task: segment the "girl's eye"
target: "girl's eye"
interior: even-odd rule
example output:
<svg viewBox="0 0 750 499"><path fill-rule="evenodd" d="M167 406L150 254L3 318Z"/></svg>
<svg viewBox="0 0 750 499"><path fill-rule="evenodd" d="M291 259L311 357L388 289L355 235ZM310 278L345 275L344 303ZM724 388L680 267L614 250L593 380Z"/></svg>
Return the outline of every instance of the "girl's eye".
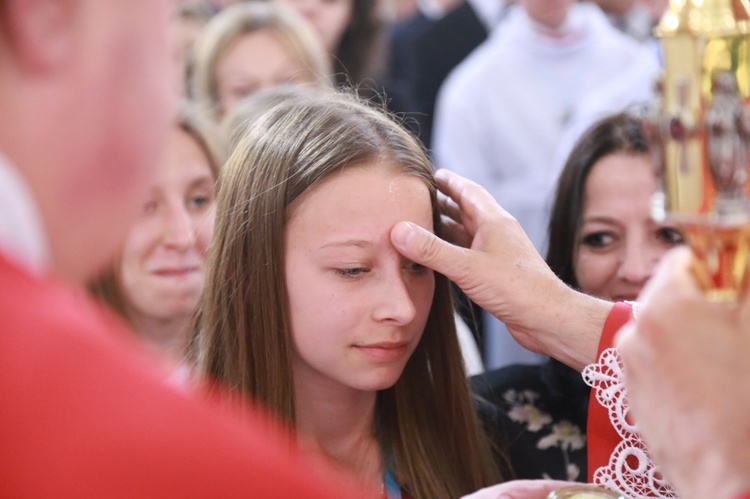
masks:
<svg viewBox="0 0 750 499"><path fill-rule="evenodd" d="M426 266L419 264L415 262L409 262L406 267L408 271L414 274L421 274L431 271Z"/></svg>
<svg viewBox="0 0 750 499"><path fill-rule="evenodd" d="M657 232L657 237L662 241L671 245L684 244L684 238L681 232L674 228L670 227L662 227Z"/></svg>
<svg viewBox="0 0 750 499"><path fill-rule="evenodd" d="M240 100L252 94L257 90L256 86L247 86L234 88L230 90L231 95L236 99Z"/></svg>
<svg viewBox="0 0 750 499"><path fill-rule="evenodd" d="M143 212L146 214L151 214L155 212L157 208L157 202L155 201L150 201L143 205Z"/></svg>
<svg viewBox="0 0 750 499"><path fill-rule="evenodd" d="M335 269L335 272L339 275L349 278L358 277L371 271L365 268L359 267L355 268L345 268Z"/></svg>
<svg viewBox="0 0 750 499"><path fill-rule="evenodd" d="M207 196L200 195L202 196L195 196L190 198L189 203L190 207L199 209L208 205L211 199Z"/></svg>
<svg viewBox="0 0 750 499"><path fill-rule="evenodd" d="M593 248L603 248L612 243L613 239L612 234L605 232L593 232L583 237L582 242L583 245Z"/></svg>

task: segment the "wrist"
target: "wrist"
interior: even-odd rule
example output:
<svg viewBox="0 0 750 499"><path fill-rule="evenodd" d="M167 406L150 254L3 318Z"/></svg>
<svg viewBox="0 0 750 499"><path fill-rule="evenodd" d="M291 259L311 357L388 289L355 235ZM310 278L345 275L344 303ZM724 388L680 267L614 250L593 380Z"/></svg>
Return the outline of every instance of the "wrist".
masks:
<svg viewBox="0 0 750 499"><path fill-rule="evenodd" d="M524 320L513 324L506 322L514 337L526 348L552 357L579 371L596 360L600 337L606 320L612 308L613 303L578 292L558 280L545 290L536 289L536 295L524 303L531 306L515 316ZM540 300L538 296L544 296L545 300Z"/></svg>
<svg viewBox="0 0 750 499"><path fill-rule="evenodd" d="M560 303L557 321L558 333L553 328L550 333L558 336L558 342L550 342L556 349L548 354L580 372L585 366L596 362L602 333L613 306L613 303L603 300L569 289L568 298Z"/></svg>

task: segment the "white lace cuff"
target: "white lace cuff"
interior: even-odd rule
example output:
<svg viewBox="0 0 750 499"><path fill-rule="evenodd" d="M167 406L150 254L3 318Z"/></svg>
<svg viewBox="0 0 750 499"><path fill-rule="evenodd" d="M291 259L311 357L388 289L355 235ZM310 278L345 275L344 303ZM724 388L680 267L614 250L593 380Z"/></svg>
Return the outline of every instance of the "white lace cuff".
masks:
<svg viewBox="0 0 750 499"><path fill-rule="evenodd" d="M603 407L607 409L611 423L621 439L610 456L608 466L597 469L594 473L594 483L618 492L628 498L677 498L676 493L667 482L663 480L658 468L649 456L646 444L638 432L636 426L628 421L629 404L623 381L623 367L616 348L607 348L601 354L597 363L585 367L582 373L585 382L592 387L592 394ZM634 316L637 316L637 304L631 303Z"/></svg>

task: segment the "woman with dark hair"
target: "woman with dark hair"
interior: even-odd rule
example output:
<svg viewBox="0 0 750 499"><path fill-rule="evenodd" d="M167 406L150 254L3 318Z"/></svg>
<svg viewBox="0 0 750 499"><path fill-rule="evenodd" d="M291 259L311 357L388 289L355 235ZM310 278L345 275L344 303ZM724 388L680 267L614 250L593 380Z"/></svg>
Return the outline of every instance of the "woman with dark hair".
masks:
<svg viewBox="0 0 750 499"><path fill-rule="evenodd" d="M624 113L607 117L589 129L575 146L560 176L549 227L549 246L547 262L555 273L568 285L590 294L615 301L625 299L634 300L653 270L653 266L667 248L682 242L682 237L675 228L658 224L652 220L648 211L650 197L656 189L657 182L651 163L650 149L641 121L637 118ZM619 268L619 282L600 282L591 280L592 266L615 251L618 262L624 265L637 264L637 253L625 251L640 247L642 242L645 250L653 248L652 255L648 262L638 268L627 267ZM599 225L595 224L599 208L598 200L605 196L611 204L630 205L634 211L632 229L628 232L627 222L617 210ZM640 238L632 242L631 234ZM632 192L625 190L632 184ZM633 229L641 229L637 235ZM618 209L613 205L610 210Z"/></svg>
<svg viewBox="0 0 750 499"><path fill-rule="evenodd" d="M568 285L585 293L611 301L635 300L640 291L651 276L657 263L670 248L684 241L675 228L654 222L649 214L650 198L658 187L649 147L641 120L628 114L616 114L594 124L579 140L573 149L559 178L549 229L549 245L547 264ZM586 430L589 390L580 373L551 358L540 366L508 366L473 380L479 391L506 408L511 421L510 454L518 478L550 478L586 481Z"/></svg>

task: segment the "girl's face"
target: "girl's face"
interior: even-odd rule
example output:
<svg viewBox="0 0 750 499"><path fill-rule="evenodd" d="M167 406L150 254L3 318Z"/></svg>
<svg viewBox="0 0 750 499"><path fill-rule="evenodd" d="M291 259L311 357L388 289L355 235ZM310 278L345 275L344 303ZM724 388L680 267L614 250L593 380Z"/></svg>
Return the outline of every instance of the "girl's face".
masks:
<svg viewBox="0 0 750 499"><path fill-rule="evenodd" d="M136 323L138 316L166 320L193 313L202 291L208 250L214 223L215 207L214 178L207 158L195 140L184 131L175 129L170 138L167 159L159 169L139 219L129 232L124 249L120 272L124 294Z"/></svg>
<svg viewBox="0 0 750 499"><path fill-rule="evenodd" d="M684 241L682 236L675 228L653 222L649 212L651 198L657 187L650 156L646 155L613 154L600 159L592 169L585 183L582 218L574 264L576 277L582 292L602 298L615 301L636 299L641 290L652 274L657 263L668 250Z"/></svg>
<svg viewBox="0 0 750 499"><path fill-rule="evenodd" d="M216 79L220 106L224 113L230 113L242 99L260 90L291 82L312 83L312 77L302 64L282 42L276 33L269 29L264 29L243 35L230 45L216 65Z"/></svg>
<svg viewBox="0 0 750 499"><path fill-rule="evenodd" d="M407 220L433 231L432 212L428 188L421 179L400 172L386 164L372 162L350 168L332 176L299 198L292 206L286 236L285 272L292 326L295 378L298 383L314 384L339 388L343 386L362 391L373 391L388 388L397 381L423 333L433 299L435 283L432 271L403 258L390 243L390 230L398 221Z"/></svg>
<svg viewBox="0 0 750 499"><path fill-rule="evenodd" d="M309 20L321 38L325 47L330 54L335 54L343 34L352 20L354 0L275 0L288 6Z"/></svg>

